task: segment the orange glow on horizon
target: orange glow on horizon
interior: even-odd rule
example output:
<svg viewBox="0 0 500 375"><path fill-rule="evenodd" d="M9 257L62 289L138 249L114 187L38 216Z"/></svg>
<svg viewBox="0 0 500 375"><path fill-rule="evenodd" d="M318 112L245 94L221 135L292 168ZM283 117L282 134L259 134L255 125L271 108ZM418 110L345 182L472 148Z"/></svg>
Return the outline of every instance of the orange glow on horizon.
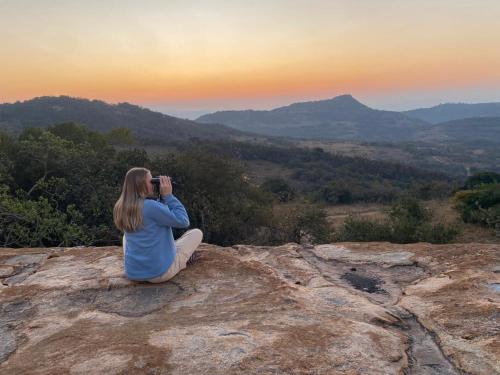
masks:
<svg viewBox="0 0 500 375"><path fill-rule="evenodd" d="M100 99L112 102L190 102L231 98L261 98L283 96L316 96L333 92L354 93L396 92L485 85L500 85L500 49L491 47L500 44L500 26L495 15L500 13L500 3L488 0L481 4L444 0L438 4L424 0L417 4L409 1L355 4L348 1L333 2L316 0L309 2L294 1L250 4L237 0L231 3L215 0L210 7L196 1L159 3L149 8L133 2L123 1L119 5L91 0L85 3L48 3L32 1L29 11L13 2L0 2L0 33L5 36L0 63L0 102L9 102L47 95L65 95Z"/></svg>

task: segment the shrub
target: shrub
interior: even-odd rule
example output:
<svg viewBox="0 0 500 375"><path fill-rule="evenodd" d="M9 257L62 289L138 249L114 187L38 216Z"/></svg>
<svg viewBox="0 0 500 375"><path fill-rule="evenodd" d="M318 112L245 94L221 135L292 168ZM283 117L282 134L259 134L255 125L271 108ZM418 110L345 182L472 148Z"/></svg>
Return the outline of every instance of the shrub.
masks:
<svg viewBox="0 0 500 375"><path fill-rule="evenodd" d="M340 241L358 241L362 242L381 241L391 241L391 228L386 222L379 222L367 219L351 216L345 220L342 229L337 239Z"/></svg>
<svg viewBox="0 0 500 375"><path fill-rule="evenodd" d="M267 237L264 241L270 244L277 244L289 242L304 243L330 243L332 239L330 226L326 218L326 214L324 210L318 206L306 204L300 205L276 207L274 211L272 223Z"/></svg>
<svg viewBox="0 0 500 375"><path fill-rule="evenodd" d="M404 197L392 206L389 212L389 217L392 235L392 242L405 243L418 242L422 236L421 233L423 225L429 222L432 216L431 211L425 208L420 201L412 197Z"/></svg>
<svg viewBox="0 0 500 375"><path fill-rule="evenodd" d="M439 223L433 224L427 223L419 228L419 232L417 237L419 242L428 242L436 244L443 244L448 243L454 240L459 233L460 235L461 229L458 224L451 224Z"/></svg>
<svg viewBox="0 0 500 375"><path fill-rule="evenodd" d="M63 212L59 211L53 207L45 197L40 197L36 200L31 200L9 196L7 187L1 185L0 190L0 246L7 247L16 247L73 246L83 244L90 240L85 227L81 225L82 219L82 215L77 211L73 205L68 206Z"/></svg>
<svg viewBox="0 0 500 375"><path fill-rule="evenodd" d="M431 211L423 206L421 202L412 197L404 197L393 205L389 211L389 217L386 221L378 222L361 218L349 217L345 222L337 238L342 241L387 241L397 243L430 242L431 243L446 243L452 241L460 232L460 228L456 225L449 225L442 223L433 224L431 221L433 215Z"/></svg>
<svg viewBox="0 0 500 375"><path fill-rule="evenodd" d="M454 197L455 206L460 213L462 218L466 222L475 223L487 227L498 228L500 221L500 183L494 184L484 184L473 190L463 190L456 193Z"/></svg>

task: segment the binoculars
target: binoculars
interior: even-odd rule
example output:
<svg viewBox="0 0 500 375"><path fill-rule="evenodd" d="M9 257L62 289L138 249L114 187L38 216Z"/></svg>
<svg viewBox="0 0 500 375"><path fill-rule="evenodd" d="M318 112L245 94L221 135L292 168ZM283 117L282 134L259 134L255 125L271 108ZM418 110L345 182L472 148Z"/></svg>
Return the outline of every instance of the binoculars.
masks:
<svg viewBox="0 0 500 375"><path fill-rule="evenodd" d="M159 189L160 183L160 177L153 177L151 180L151 184L152 182L154 186ZM173 185L177 185L177 183L171 179L170 180L171 184Z"/></svg>
<svg viewBox="0 0 500 375"><path fill-rule="evenodd" d="M154 193L158 200L160 197L160 177L153 177L151 180L152 185L153 183L154 189ZM176 182L171 179L170 180L171 184L174 185L178 185Z"/></svg>

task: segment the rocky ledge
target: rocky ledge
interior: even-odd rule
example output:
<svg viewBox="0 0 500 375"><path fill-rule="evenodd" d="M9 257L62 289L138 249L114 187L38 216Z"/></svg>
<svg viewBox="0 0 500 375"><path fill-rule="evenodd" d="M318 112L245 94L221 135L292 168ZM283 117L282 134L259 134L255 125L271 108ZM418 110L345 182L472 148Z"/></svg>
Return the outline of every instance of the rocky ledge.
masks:
<svg viewBox="0 0 500 375"><path fill-rule="evenodd" d="M0 249L0 373L11 374L240 374L500 374L500 245L468 244L439 246L426 244L399 245L384 243L344 243L311 247L293 244L276 247L238 246L224 248L205 244L200 247L200 259L169 282L158 284L130 282L123 277L122 252L120 247L78 248Z"/></svg>

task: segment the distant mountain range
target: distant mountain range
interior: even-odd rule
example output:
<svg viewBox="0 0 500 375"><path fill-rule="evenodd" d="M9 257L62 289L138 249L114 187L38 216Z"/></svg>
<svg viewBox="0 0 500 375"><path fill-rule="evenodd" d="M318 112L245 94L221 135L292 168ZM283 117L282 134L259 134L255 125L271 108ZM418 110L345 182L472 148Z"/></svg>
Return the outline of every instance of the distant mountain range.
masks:
<svg viewBox="0 0 500 375"><path fill-rule="evenodd" d="M217 123L227 125L239 130L275 136L287 136L297 138L352 140L381 141L396 141L414 138L415 134L429 125L423 121L411 118L398 112L377 110L365 106L350 95L343 95L327 100L299 103L266 111L222 111L200 117L195 121L203 123Z"/></svg>
<svg viewBox="0 0 500 375"><path fill-rule="evenodd" d="M180 119L134 105L124 103L113 105L97 100L91 100L62 96L58 97L41 97L30 100L8 104L0 104L0 129L9 131L18 132L27 127L44 127L54 124L68 122L74 122L87 125L92 130L106 132L114 128L122 127L131 129L135 138L154 144L165 144L177 141L185 141L193 138L213 140L220 139L231 139L244 140L253 136L223 125L215 124L209 126L192 121Z"/></svg>
<svg viewBox="0 0 500 375"><path fill-rule="evenodd" d="M476 104L456 103L449 103L445 104L441 104L433 107L416 109L402 112L404 114L410 117L422 120L432 124L468 118L481 117L500 117L500 103L480 103Z"/></svg>
<svg viewBox="0 0 500 375"><path fill-rule="evenodd" d="M383 111L370 108L349 95L343 95L327 100L297 103L267 111L223 111L201 116L196 122L177 118L127 103L112 105L102 101L74 98L65 96L55 97L41 97L26 101L0 105L0 129L17 132L28 126L39 127L66 122L74 122L87 125L90 129L105 132L117 127L131 128L135 138L143 143L163 145L195 138L202 140L251 140L268 141L267 136L274 136L321 140L379 142L415 142L448 143L472 145L478 142L486 145L500 144L500 103L472 104L450 104L404 112ZM426 118L439 112L443 118L474 114L478 117L446 121L434 125L412 115ZM498 107L498 117L486 115L495 113ZM270 142L281 142L277 139Z"/></svg>
<svg viewBox="0 0 500 375"><path fill-rule="evenodd" d="M500 143L500 103L478 104L452 104L403 112L383 111L370 108L358 101L350 95L343 95L327 100L297 103L267 111L221 111L199 117L196 121L203 123L217 123L226 125L239 130L269 135L308 139L348 141L383 142L415 141L468 143L478 141ZM423 120L441 111L441 118L454 119L441 124L430 123ZM464 119L459 116L474 115L478 117Z"/></svg>

